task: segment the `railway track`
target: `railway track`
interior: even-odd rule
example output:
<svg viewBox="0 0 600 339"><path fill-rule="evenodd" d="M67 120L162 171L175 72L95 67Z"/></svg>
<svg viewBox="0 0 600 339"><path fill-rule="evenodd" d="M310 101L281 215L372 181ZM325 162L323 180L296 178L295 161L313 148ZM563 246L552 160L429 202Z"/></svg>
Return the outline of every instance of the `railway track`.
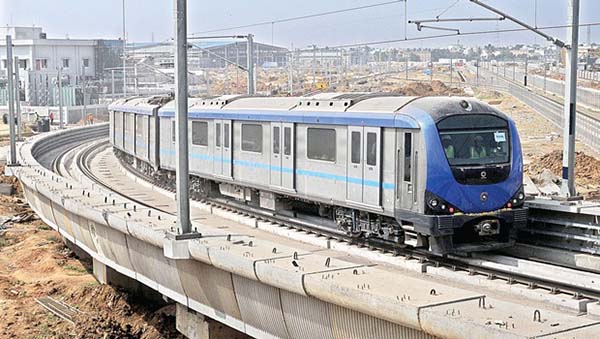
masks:
<svg viewBox="0 0 600 339"><path fill-rule="evenodd" d="M492 280L500 280L509 285L518 285L552 294L562 294L569 298L592 302L600 300L600 279L591 279L588 272L581 272L575 269L563 267L561 271L566 279L552 279L540 274L538 270L521 270L505 262L517 260L527 263L529 268L547 265L512 257L494 255L481 259L454 257L440 257L432 255L425 250L404 247L400 248L384 242L371 239L358 239L347 235L343 232L325 227L321 224L303 218L279 215L261 209L222 199L212 199L210 200L195 200L201 203L207 204L215 208L230 211L262 221L267 221L281 227L290 228L322 236L344 242L357 247L362 247L386 253L392 253L396 256L408 260L416 260L431 267L440 268L446 268L452 271L466 273L470 276ZM79 152L77 158L73 163L92 180L99 185L118 193L118 189L94 174L94 170L90 168L91 158L107 149L110 145L106 141L95 143ZM149 176L142 173L125 160L119 159L122 166L129 172L151 184L170 192L174 192L174 188L164 182L158 183ZM126 197L137 204L172 214L172 213L133 197ZM598 285L589 282L598 280Z"/></svg>

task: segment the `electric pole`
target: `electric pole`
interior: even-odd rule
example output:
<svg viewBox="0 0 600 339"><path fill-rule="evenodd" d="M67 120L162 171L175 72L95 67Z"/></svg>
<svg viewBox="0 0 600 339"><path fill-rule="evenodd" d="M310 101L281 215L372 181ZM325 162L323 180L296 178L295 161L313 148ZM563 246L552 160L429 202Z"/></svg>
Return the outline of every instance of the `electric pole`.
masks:
<svg viewBox="0 0 600 339"><path fill-rule="evenodd" d="M248 87L247 91L248 95L255 95L255 81L254 76L255 78L254 49L253 35L248 33L247 39L247 65L248 71L247 69L248 75Z"/></svg>
<svg viewBox="0 0 600 339"><path fill-rule="evenodd" d="M176 170L177 212L177 222L178 234L185 234L190 233L191 229L189 198L189 169L188 146L188 120L187 47L187 0L174 0L175 8L175 69L176 73L175 92L176 92L175 103L176 110L175 114Z"/></svg>
<svg viewBox="0 0 600 339"><path fill-rule="evenodd" d="M569 46L566 52L565 67L565 85L564 106L563 153L563 163L561 191L567 197L572 197L577 195L575 187L575 143L576 121L577 68L578 58L579 18L580 0L569 0L568 7L567 42Z"/></svg>
<svg viewBox="0 0 600 339"><path fill-rule="evenodd" d="M126 23L125 0L123 0L122 3L122 21L123 47L122 51L123 57L123 97L125 98L127 95L127 82L126 77L127 79L126 68Z"/></svg>
<svg viewBox="0 0 600 339"><path fill-rule="evenodd" d="M58 86L58 91L59 111L59 129L64 129L63 108L62 87L62 75L61 70L62 72L62 67L58 67L58 75L57 73L58 80L57 78Z"/></svg>
<svg viewBox="0 0 600 339"><path fill-rule="evenodd" d="M15 94L13 80L14 82L13 71L13 52L12 37L7 34L6 39L7 56L6 63L7 72L8 110L9 131L10 147L10 161L9 165L17 165L16 154L15 125L14 108L14 96Z"/></svg>
<svg viewBox="0 0 600 339"><path fill-rule="evenodd" d="M15 62L14 63L14 72L15 80L14 84L15 92L15 104L17 119L17 140L22 142L22 121L20 101L20 87L19 64L19 59L16 55L14 58Z"/></svg>

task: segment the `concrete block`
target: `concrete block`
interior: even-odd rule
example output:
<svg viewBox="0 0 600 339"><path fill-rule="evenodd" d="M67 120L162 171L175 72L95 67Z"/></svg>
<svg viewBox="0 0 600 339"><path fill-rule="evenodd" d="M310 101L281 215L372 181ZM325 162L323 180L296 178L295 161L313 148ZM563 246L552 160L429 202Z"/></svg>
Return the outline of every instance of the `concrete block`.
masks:
<svg viewBox="0 0 600 339"><path fill-rule="evenodd" d="M12 185L10 184L0 183L0 194L9 196L14 194L14 190Z"/></svg>
<svg viewBox="0 0 600 339"><path fill-rule="evenodd" d="M163 242L163 250L165 258L174 259L190 259L190 253L188 248L188 244L189 240L187 239L180 239L175 236L171 235L168 232L166 237Z"/></svg>
<svg viewBox="0 0 600 339"><path fill-rule="evenodd" d="M193 339L210 339L209 330L209 324L205 320L204 316L188 309L186 306L177 303L176 312L176 327L179 332L188 338Z"/></svg>

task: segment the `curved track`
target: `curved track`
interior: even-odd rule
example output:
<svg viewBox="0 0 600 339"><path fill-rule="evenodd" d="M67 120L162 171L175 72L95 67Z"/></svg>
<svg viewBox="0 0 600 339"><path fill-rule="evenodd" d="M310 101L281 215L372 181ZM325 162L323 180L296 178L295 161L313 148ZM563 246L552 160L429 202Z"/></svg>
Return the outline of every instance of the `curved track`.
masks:
<svg viewBox="0 0 600 339"><path fill-rule="evenodd" d="M524 285L530 288L543 290L553 294L561 293L572 298L596 300L600 299L600 285L595 283L595 273L583 272L575 269L556 266L553 268L561 273L557 275L539 273L539 269L548 269L548 264L542 264L534 261L499 255L476 255L475 258L445 257L434 256L424 250L408 248L399 248L393 247L386 243L374 241L370 239L358 239L347 236L345 233L325 227L304 218L278 215L268 211L224 199L200 200L198 201L213 207L231 211L275 224L279 226L317 234L349 243L358 247L366 247L370 250L393 253L406 259L416 259L420 262L436 267L444 267L449 268L453 271L466 272L475 278L482 277L492 280L502 280L509 284L517 284ZM98 184L122 195L142 206L146 206L161 210L160 208L136 198L119 192L119 188L96 175L94 169L90 167L92 158L109 146L108 141L93 143L79 152L75 163L84 174ZM150 177L141 173L126 162L121 160L121 164L126 170L145 181L168 191L173 192L172 188L162 183L157 183ZM526 269L520 269L514 265L530 267ZM163 210L165 213L174 214Z"/></svg>

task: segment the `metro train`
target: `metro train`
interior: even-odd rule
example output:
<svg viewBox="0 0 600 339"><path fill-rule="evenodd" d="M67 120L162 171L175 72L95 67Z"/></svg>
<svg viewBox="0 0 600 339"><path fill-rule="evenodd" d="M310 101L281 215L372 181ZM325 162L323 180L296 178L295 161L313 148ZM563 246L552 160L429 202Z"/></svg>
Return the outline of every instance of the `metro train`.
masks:
<svg viewBox="0 0 600 339"><path fill-rule="evenodd" d="M190 190L194 197L227 199L284 216L306 216L355 238L374 239L395 245L420 247L439 255L491 250L512 245L518 229L526 225L527 216L524 200L521 144L514 122L498 110L473 98L451 97L410 97L381 94L347 93L323 93L309 97L270 97L224 96L189 100L189 140ZM138 169L162 182L175 182L175 104L170 96L121 99L110 106L110 140L118 157L126 159Z"/></svg>

